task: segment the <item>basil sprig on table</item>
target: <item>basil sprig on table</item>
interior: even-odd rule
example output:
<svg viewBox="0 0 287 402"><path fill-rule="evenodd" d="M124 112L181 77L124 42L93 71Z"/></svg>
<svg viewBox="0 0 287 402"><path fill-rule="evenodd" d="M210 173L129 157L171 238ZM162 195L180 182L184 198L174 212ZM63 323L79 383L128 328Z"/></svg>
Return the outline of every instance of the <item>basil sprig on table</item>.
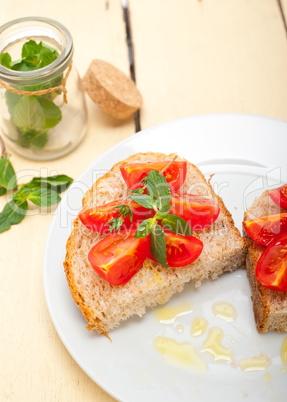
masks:
<svg viewBox="0 0 287 402"><path fill-rule="evenodd" d="M39 96L34 96L20 95L7 90L5 94L6 103L13 123L17 129L18 135L18 143L23 147L43 148L49 139L47 133L49 129L56 126L62 120L62 113L59 107L53 101L61 91L57 91ZM9 53L4 53L0 55L0 63L6 68L17 71L31 71L40 69L50 64L57 59L59 55L57 51L41 42L37 44L34 40L30 40L22 46L21 59L14 61L13 62ZM62 74L48 82L26 85L22 88L18 86L17 89L21 89L29 91L38 91L43 89L55 87L61 84Z"/></svg>
<svg viewBox="0 0 287 402"><path fill-rule="evenodd" d="M6 192L14 191L12 198L4 207L0 215L0 233L6 231L13 225L20 223L25 217L28 207L28 200L38 206L45 207L59 203L61 199L59 194L68 188L73 181L73 179L65 175L58 175L46 177L35 177L27 183L23 184L17 186L17 181L15 171L6 153L3 141L0 136L0 142L2 146L2 152L0 160L0 196L6 194Z"/></svg>
<svg viewBox="0 0 287 402"><path fill-rule="evenodd" d="M150 250L153 257L164 267L168 269L166 249L165 233L162 227L166 228L168 231L186 236L192 235L192 230L189 224L183 219L175 215L169 213L171 206L169 205L171 200L171 190L164 176L159 172L155 170L151 170L148 174L142 181L143 187L130 192L129 199L137 203L147 209L153 209L155 213L154 217L144 220L138 227L135 233L135 238L143 238L150 235ZM131 222L132 211L129 204L124 205L120 205L114 208L119 208L120 217L115 218L108 222L111 231L115 230L119 231L124 221L124 219L129 213ZM146 188L146 194L143 193ZM159 226L159 221L162 226Z"/></svg>

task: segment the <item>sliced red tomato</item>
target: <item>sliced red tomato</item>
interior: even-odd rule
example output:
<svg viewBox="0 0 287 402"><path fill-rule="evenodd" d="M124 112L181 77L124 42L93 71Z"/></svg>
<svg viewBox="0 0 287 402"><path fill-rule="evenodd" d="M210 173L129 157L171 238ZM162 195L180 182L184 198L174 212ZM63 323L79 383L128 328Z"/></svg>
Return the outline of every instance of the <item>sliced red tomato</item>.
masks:
<svg viewBox="0 0 287 402"><path fill-rule="evenodd" d="M269 192L269 195L274 202L281 207L285 209L287 209L287 184L282 186L281 187L276 189Z"/></svg>
<svg viewBox="0 0 287 402"><path fill-rule="evenodd" d="M88 255L88 260L95 271L104 279L114 286L124 285L135 275L142 266L148 254L150 246L149 236L142 239L135 238L134 233L129 235L113 234L106 237L95 245L90 251Z"/></svg>
<svg viewBox="0 0 287 402"><path fill-rule="evenodd" d="M109 233L109 228L107 224L110 220L120 216L119 209L115 208L117 205L124 204L128 204L131 200L119 200L100 206L95 207L87 210L79 214L79 217L82 223L89 229L95 231L99 233ZM132 200L130 207L133 213L133 219L131 223L129 215L127 215L122 226L122 230L128 229L132 226L136 226L139 222L145 219L152 217L155 211L148 209L146 209L140 205L133 201Z"/></svg>
<svg viewBox="0 0 287 402"><path fill-rule="evenodd" d="M256 276L259 282L260 282L265 286L271 289L283 291L287 292L287 232L276 237L266 248L262 254L257 264L256 269Z"/></svg>
<svg viewBox="0 0 287 402"><path fill-rule="evenodd" d="M165 231L165 237L167 253L167 263L169 267L182 267L190 264L197 259L200 255L203 249L203 245L202 241L193 236L185 236L178 234L172 233L166 230ZM148 257L155 261L150 252Z"/></svg>
<svg viewBox="0 0 287 402"><path fill-rule="evenodd" d="M176 215L186 220L190 225L194 231L203 229L211 225L217 218L220 212L220 207L213 201L201 196L185 193L179 194L172 194L171 201L172 208L169 213Z"/></svg>
<svg viewBox="0 0 287 402"><path fill-rule="evenodd" d="M170 161L162 161L164 162L159 162L138 163L128 164L120 166L121 173L129 189L135 190L141 186L140 181L152 170L156 170L160 171L164 169ZM175 160L163 173L163 174L170 186L172 191L177 191L183 184L185 180L187 171L187 166L186 162L182 161L176 162Z"/></svg>
<svg viewBox="0 0 287 402"><path fill-rule="evenodd" d="M261 245L266 246L279 234L287 232L287 213L282 213L278 214L265 216L252 220L244 221L243 225L247 234L256 242Z"/></svg>

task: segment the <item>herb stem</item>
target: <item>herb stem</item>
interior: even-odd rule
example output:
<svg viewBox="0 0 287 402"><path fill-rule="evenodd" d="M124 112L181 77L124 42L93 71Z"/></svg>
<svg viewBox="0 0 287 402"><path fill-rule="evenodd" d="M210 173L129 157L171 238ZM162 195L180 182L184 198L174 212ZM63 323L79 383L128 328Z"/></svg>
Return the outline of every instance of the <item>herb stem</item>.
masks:
<svg viewBox="0 0 287 402"><path fill-rule="evenodd" d="M163 172L166 171L173 162L177 159L178 155L175 155L172 159L159 173L161 174L165 173Z"/></svg>
<svg viewBox="0 0 287 402"><path fill-rule="evenodd" d="M7 159L7 156L5 144L1 136L0 137L0 142L2 154L2 157L5 159Z"/></svg>

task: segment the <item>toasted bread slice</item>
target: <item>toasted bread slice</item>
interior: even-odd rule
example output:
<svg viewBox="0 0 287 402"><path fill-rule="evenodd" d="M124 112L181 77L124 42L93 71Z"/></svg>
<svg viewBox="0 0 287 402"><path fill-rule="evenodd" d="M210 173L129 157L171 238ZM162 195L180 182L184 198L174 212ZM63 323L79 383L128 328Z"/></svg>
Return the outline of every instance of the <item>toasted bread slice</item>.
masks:
<svg viewBox="0 0 287 402"><path fill-rule="evenodd" d="M278 291L270 289L262 285L257 279L255 275L255 269L258 261L265 248L254 241L245 233L248 243L247 268L247 273L251 288L254 315L257 329L259 333L267 332L269 330L276 330L279 332L287 332L287 292ZM279 206L275 204L269 196L266 190L260 197L256 198L251 207L244 213L244 220L254 219L260 217L279 213L284 211Z"/></svg>
<svg viewBox="0 0 287 402"><path fill-rule="evenodd" d="M233 271L240 267L244 267L247 251L247 242L242 238L222 200L213 192L212 188L195 165L187 162L187 176L182 191L201 195L212 199L219 204L221 211L215 223L207 229L196 233L204 244L203 252L198 259L190 265L179 268L171 268L167 270L157 263L147 258L138 273L125 285L116 287L112 286L98 275L89 264L88 253L94 244L102 239L103 235L88 230L77 217L73 224L73 229L67 243L67 252L64 264L66 274L72 296L88 322L87 327L90 330L94 329L101 334L106 334L129 317L136 315L142 316L148 307L166 303L174 293L182 291L185 282L194 281L195 286L199 286L202 280L206 278L215 279L225 271ZM168 155L157 153L140 153L132 156L114 166L111 170L98 180L86 194L83 200L83 210L119 199L127 198L127 187L118 168L123 164L141 162L170 161L173 155ZM176 160L184 160L180 158Z"/></svg>

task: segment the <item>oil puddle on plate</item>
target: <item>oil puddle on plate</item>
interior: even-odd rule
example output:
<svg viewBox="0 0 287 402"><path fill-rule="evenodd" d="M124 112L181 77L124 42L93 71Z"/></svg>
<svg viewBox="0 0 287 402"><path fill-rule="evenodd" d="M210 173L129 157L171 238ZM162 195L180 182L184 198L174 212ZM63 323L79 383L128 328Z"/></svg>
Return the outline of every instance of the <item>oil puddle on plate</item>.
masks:
<svg viewBox="0 0 287 402"><path fill-rule="evenodd" d="M207 320L203 317L199 316L194 319L192 323L190 332L191 336L196 337L198 337L204 334L205 333L208 326L208 324Z"/></svg>
<svg viewBox="0 0 287 402"><path fill-rule="evenodd" d="M192 317L191 314L195 308L195 305L187 301L183 301L177 305L161 307L155 310L155 317L160 324L167 324L175 329L178 333L183 334L188 323L190 330L188 331L189 339L183 342L179 342L175 339L163 336L159 336L155 338L153 344L155 348L164 358L169 363L194 370L203 371L203 366L207 371L208 365L208 361L204 360L203 354L207 354L211 356L214 362L221 362L232 363L232 367L237 368L245 372L261 371L266 369L272 364L270 359L266 354L255 355L247 357L235 358L234 353L228 343L236 343L236 334L229 329L234 329L231 324L237 319L237 312L233 304L221 300L210 305L209 314L213 314L216 318L220 318L225 324L225 333L221 327L215 326L210 326L207 335L203 340L195 345L191 340L201 337L205 334L208 328L209 324L208 320L203 316ZM282 344L281 353L282 364L287 365L287 336ZM179 318L185 316L185 323L174 322ZM240 330L237 335L241 336ZM233 334L228 333L233 332Z"/></svg>
<svg viewBox="0 0 287 402"><path fill-rule="evenodd" d="M267 356L263 355L261 356L255 356L242 359L239 362L239 366L242 371L251 372L256 371L260 371L264 370L269 367L271 363L269 358Z"/></svg>
<svg viewBox="0 0 287 402"><path fill-rule="evenodd" d="M230 322L234 321L236 318L237 314L236 310L232 304L225 302L217 302L213 304L213 311L216 317L220 318L225 321Z"/></svg>
<svg viewBox="0 0 287 402"><path fill-rule="evenodd" d="M177 318L184 315L189 314L193 311L194 306L187 301L184 301L178 305L172 306L168 306L157 308L155 311L155 319L162 324L170 324L174 323Z"/></svg>
<svg viewBox="0 0 287 402"><path fill-rule="evenodd" d="M223 346L222 342L224 335L223 331L221 328L217 327L212 327L209 331L207 337L202 346L201 351L203 353L209 353L212 357L215 362L220 361L229 362L231 361L233 357L233 353L231 349L227 347Z"/></svg>
<svg viewBox="0 0 287 402"><path fill-rule="evenodd" d="M286 337L283 342L282 344L281 351L281 359L283 364L287 366L287 337Z"/></svg>
<svg viewBox="0 0 287 402"><path fill-rule="evenodd" d="M157 337L154 341L154 346L167 362L175 365L181 367L194 371L203 372L207 370L207 364L203 358L199 354L196 350L195 346L191 342L179 343L171 338L161 337Z"/></svg>

